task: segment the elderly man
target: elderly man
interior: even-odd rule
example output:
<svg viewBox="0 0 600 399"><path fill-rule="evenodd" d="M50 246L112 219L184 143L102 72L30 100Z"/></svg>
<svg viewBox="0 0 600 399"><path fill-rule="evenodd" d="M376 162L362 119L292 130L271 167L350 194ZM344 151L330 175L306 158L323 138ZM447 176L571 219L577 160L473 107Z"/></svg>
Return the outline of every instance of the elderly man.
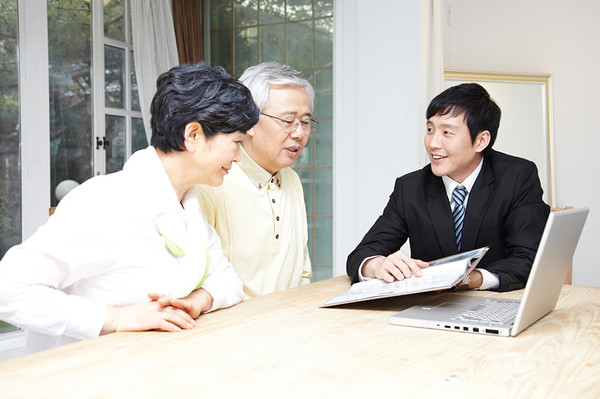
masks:
<svg viewBox="0 0 600 399"><path fill-rule="evenodd" d="M241 160L233 166L221 187L198 186L198 197L202 208L210 224L214 226L221 239L224 252L244 283L244 294L249 297L271 293L310 282L311 268L307 243L307 219L301 182L297 174L291 167L301 154L312 130L317 123L312 117L314 98L314 89L301 73L285 65L269 62L248 68L240 78L241 82L249 88L260 111L260 118L257 124L248 131L242 143Z"/></svg>

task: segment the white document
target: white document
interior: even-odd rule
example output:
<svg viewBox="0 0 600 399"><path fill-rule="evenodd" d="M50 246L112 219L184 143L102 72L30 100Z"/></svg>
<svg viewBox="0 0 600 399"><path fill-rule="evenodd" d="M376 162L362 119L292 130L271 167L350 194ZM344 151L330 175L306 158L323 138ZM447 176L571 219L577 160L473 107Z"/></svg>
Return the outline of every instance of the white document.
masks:
<svg viewBox="0 0 600 399"><path fill-rule="evenodd" d="M452 288L463 280L465 276L473 270L488 248L486 247L439 259L431 262L429 267L422 270L422 277L412 276L403 280L390 283L377 279L373 279L353 284L348 291L329 300L323 307L393 296L440 290Z"/></svg>

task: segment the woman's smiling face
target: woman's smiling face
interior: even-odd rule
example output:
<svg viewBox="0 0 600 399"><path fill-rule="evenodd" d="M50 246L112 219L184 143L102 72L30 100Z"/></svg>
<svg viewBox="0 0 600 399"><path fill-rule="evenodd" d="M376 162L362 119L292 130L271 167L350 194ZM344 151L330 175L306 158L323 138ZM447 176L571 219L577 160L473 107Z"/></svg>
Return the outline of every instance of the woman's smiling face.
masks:
<svg viewBox="0 0 600 399"><path fill-rule="evenodd" d="M238 132L231 133L218 133L208 139L202 134L199 140L205 141L195 156L197 170L199 174L199 183L214 186L222 185L224 176L227 175L232 166L233 162L238 162L240 158L240 145L246 133Z"/></svg>

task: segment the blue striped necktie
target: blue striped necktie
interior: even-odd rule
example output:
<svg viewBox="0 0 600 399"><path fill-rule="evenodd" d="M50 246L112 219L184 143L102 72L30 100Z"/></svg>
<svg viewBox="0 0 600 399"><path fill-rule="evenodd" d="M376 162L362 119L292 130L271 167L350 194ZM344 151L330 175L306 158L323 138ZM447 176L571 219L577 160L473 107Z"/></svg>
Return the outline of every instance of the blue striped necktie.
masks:
<svg viewBox="0 0 600 399"><path fill-rule="evenodd" d="M465 212L464 201L467 195L467 191L465 187L460 185L453 190L452 197L455 203L454 209L452 213L455 231L455 235L457 248L460 253L461 247L462 229L464 220Z"/></svg>

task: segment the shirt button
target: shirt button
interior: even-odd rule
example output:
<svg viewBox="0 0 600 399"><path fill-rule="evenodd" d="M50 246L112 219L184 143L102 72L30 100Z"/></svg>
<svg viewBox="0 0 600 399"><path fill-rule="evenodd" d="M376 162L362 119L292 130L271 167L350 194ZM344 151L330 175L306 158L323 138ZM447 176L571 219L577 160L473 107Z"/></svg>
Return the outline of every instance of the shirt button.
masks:
<svg viewBox="0 0 600 399"><path fill-rule="evenodd" d="M272 199L272 203L276 203L276 200L274 199Z"/></svg>
<svg viewBox="0 0 600 399"><path fill-rule="evenodd" d="M279 234L278 233L275 237L277 240L279 238Z"/></svg>
<svg viewBox="0 0 600 399"><path fill-rule="evenodd" d="M271 183L275 182L274 181L274 179L271 179Z"/></svg>
<svg viewBox="0 0 600 399"><path fill-rule="evenodd" d="M277 215L276 220L279 221L280 219L279 215L278 217Z"/></svg>

